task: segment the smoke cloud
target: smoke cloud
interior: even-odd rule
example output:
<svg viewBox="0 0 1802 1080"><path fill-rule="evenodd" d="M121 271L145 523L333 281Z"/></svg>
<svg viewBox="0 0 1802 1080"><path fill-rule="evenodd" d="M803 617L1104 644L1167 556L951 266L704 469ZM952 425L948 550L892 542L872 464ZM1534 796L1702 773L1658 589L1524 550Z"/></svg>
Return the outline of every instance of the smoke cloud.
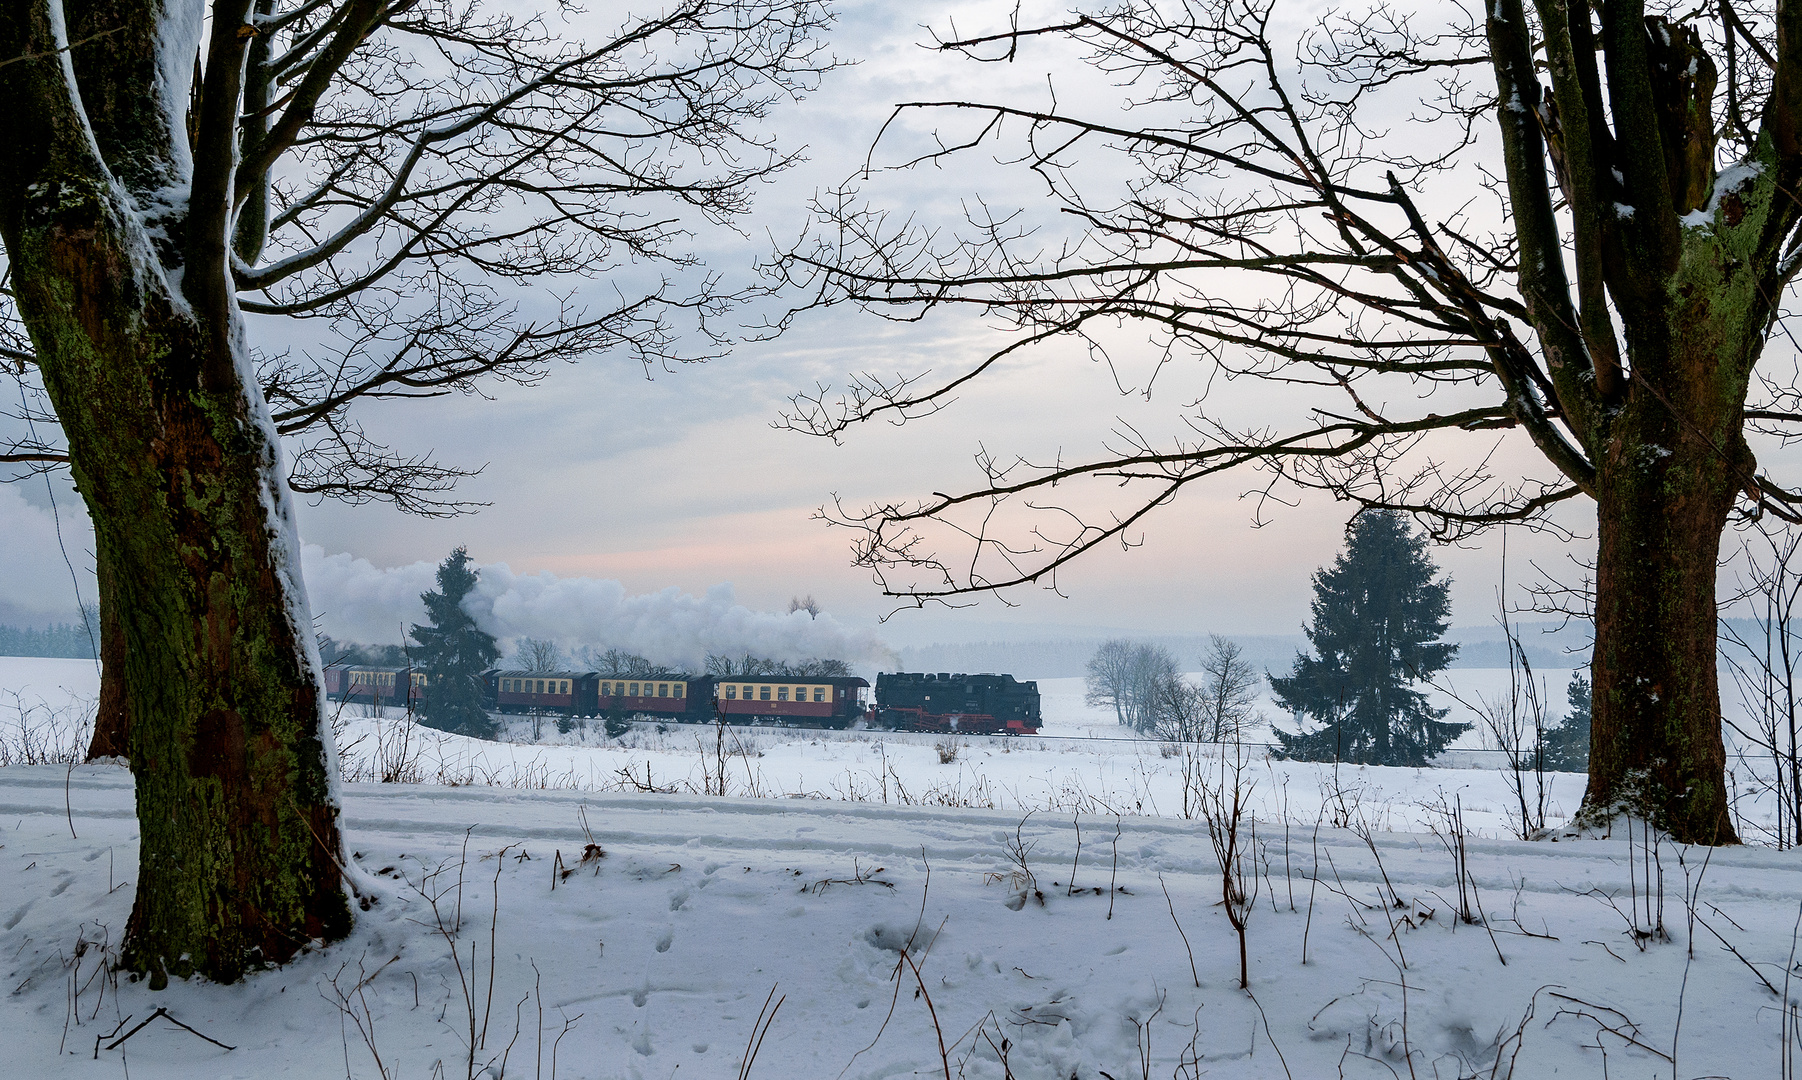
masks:
<svg viewBox="0 0 1802 1080"><path fill-rule="evenodd" d="M477 586L463 605L480 627L507 645L520 636L552 640L569 650L582 646L624 649L662 665L697 670L708 653L737 656L747 653L778 660L837 658L853 664L882 664L891 653L872 632L845 627L831 617L754 611L736 602L730 584L716 585L698 597L673 587L656 593L630 596L618 581L515 573L504 562L480 566ZM348 554L327 555L317 544L303 546L303 567L312 609L322 632L345 641L396 644L411 625L427 621L420 595L435 588L436 563L421 561L403 567L380 568Z"/></svg>

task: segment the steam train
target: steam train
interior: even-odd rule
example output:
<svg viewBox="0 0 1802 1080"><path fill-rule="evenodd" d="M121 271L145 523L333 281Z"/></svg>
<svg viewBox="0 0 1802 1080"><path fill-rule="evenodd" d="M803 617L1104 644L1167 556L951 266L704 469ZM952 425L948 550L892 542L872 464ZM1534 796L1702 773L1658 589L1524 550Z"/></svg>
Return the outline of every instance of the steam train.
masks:
<svg viewBox="0 0 1802 1080"><path fill-rule="evenodd" d="M1019 682L1009 674L880 673L877 680L876 704L870 711L871 726L899 730L997 734L1035 734L1041 728L1040 699L1035 682Z"/></svg>
<svg viewBox="0 0 1802 1080"><path fill-rule="evenodd" d="M595 672L490 670L483 677L489 709L505 714L533 713L588 717L642 715L678 723L772 724L844 729L860 723L872 729L948 733L1023 735L1037 733L1041 727L1040 698L1035 682L1019 682L1009 674L885 673L878 676L874 703L868 701L869 682L857 677L695 676L674 673L635 677L604 676ZM414 669L367 666L336 666L326 669L327 699L410 710L421 700L427 676Z"/></svg>

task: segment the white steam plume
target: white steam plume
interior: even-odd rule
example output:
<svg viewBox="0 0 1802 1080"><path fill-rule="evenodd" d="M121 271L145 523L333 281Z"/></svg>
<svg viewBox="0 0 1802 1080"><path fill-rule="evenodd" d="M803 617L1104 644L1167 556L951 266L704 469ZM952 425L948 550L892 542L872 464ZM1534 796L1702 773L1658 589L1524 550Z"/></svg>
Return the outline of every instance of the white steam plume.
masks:
<svg viewBox="0 0 1802 1080"><path fill-rule="evenodd" d="M519 636L553 640L565 647L619 648L664 665L698 671L707 654L754 655L779 660L834 658L857 664L881 664L891 653L872 632L845 627L828 615L811 618L804 611L787 614L754 611L735 602L730 584L715 585L699 598L672 587L657 593L631 596L617 580L515 574L504 562L480 566L477 587L463 605L481 627L506 645ZM395 643L413 624L427 621L420 595L435 588L436 563L424 562L384 569L348 554L327 555L317 544L303 547L304 575L320 630L338 639L364 643Z"/></svg>

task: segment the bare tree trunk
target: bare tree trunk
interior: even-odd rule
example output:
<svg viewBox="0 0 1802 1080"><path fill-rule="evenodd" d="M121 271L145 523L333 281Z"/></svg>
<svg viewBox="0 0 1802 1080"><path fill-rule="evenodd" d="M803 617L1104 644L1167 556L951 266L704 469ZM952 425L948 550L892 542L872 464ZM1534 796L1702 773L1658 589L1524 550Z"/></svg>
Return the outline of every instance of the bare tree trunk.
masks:
<svg viewBox="0 0 1802 1080"><path fill-rule="evenodd" d="M1647 817L1682 842L1712 844L1739 842L1728 812L1717 658L1716 574L1721 535L1737 495L1750 481L1756 463L1740 432L1745 379L1733 376L1731 363L1715 365L1728 348L1691 348L1694 372L1670 371L1679 365L1654 364L1647 348L1631 376L1633 393L1614 421L1597 476L1598 540L1590 777L1582 817L1594 825L1621 811ZM1689 333L1711 337L1701 319L1692 319Z"/></svg>
<svg viewBox="0 0 1802 1080"><path fill-rule="evenodd" d="M246 384L241 320L224 279L225 206L207 187L230 178L195 176L193 205L178 239L151 227L157 207L133 196L102 160L59 47L49 3L36 0L0 12L0 55L26 58L0 69L0 105L8 119L11 148L0 166L0 222L21 313L31 333L45 387L67 435L72 472L92 518L102 576L105 649L136 783L141 855L136 897L124 940L123 964L162 987L170 974L232 981L257 965L284 961L313 939L340 937L350 926L319 690L292 520L270 427L256 388ZM233 34L243 18L216 13L208 78L232 79ZM122 53L146 48L154 27L131 27L113 37ZM175 129L166 123L137 135L150 162ZM235 92L214 96L235 110Z"/></svg>

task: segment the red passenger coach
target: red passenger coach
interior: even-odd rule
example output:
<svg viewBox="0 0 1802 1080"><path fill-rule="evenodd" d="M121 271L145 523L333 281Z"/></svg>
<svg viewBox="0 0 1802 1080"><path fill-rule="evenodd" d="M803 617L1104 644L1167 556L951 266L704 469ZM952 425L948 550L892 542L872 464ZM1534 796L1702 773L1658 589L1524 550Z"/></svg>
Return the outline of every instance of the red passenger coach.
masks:
<svg viewBox="0 0 1802 1080"><path fill-rule="evenodd" d="M503 713L554 712L569 714L592 714L594 673L568 672L491 671L485 679L493 689L495 709ZM579 708L580 700L586 695L590 706L585 710ZM583 694L585 680L589 684Z"/></svg>
<svg viewBox="0 0 1802 1080"><path fill-rule="evenodd" d="M641 714L700 722L711 721L709 703L712 681L705 677L696 678L680 674L662 674L651 676L629 677L598 676L598 710L604 714L619 709L627 716Z"/></svg>
<svg viewBox="0 0 1802 1080"><path fill-rule="evenodd" d="M744 676L718 679L714 689L714 706L718 714L730 723L795 723L832 728L844 728L865 716L866 703L862 691L870 685L862 678L840 678L769 676Z"/></svg>
<svg viewBox="0 0 1802 1080"><path fill-rule="evenodd" d="M423 697L426 674L409 668L338 664L324 668L325 693L328 700L375 706L390 706L409 710Z"/></svg>

